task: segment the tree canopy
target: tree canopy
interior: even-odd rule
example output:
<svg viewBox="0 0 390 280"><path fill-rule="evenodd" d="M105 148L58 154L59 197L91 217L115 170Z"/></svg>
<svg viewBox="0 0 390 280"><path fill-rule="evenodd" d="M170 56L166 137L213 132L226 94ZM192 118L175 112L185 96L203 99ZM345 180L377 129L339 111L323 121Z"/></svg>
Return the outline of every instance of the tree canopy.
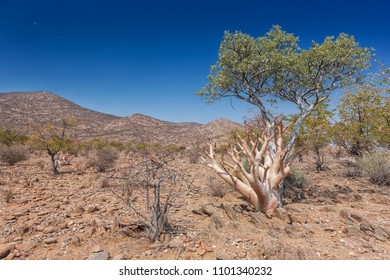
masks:
<svg viewBox="0 0 390 280"><path fill-rule="evenodd" d="M241 32L225 32L219 51L219 59L216 64L212 66L206 86L196 93L205 97L210 102L225 97L235 97L257 106L260 110L264 119L270 121L275 118L267 108L266 103L271 102L286 101L294 103L302 115L310 112L316 104L327 98L333 90L355 83L362 78L362 70L369 68L372 56L372 49L360 47L353 36L342 33L336 38L327 36L321 45L313 41L310 48L306 51L298 46L299 38L282 30L280 26L273 26L269 32L263 37L255 38Z"/></svg>

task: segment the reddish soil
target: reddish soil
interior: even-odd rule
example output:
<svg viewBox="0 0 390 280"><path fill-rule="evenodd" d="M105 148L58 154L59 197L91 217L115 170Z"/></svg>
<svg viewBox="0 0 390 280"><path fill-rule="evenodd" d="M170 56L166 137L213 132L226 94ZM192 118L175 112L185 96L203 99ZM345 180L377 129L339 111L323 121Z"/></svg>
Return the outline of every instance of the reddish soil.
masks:
<svg viewBox="0 0 390 280"><path fill-rule="evenodd" d="M366 178L353 178L346 175L351 168L346 164L347 158L338 159L328 156L329 170L316 173L309 157L296 168L310 180L303 192L296 190L286 200L286 204L271 217L255 212L240 195L217 178L203 164L192 164L183 156L172 163L174 168L179 166L195 179L191 186L180 184L170 187L174 189L168 218L170 228L153 244L146 238L144 228L137 221L141 219L113 191L120 195L121 181L103 178L124 176L128 170L130 162L134 161L132 154L122 154L114 167L102 173L86 166L85 157L79 156L72 160L72 164L61 168L62 174L56 177L50 174L50 158L46 155L33 155L26 161L14 166L0 165L0 187L2 191L0 198L0 259L36 259L40 260L53 259L192 259L386 259L390 259L390 188L369 184ZM142 212L145 208L145 190L138 188L133 191L131 198L132 204ZM218 189L227 193L222 197L216 196ZM163 189L162 198L166 197L167 189Z"/></svg>

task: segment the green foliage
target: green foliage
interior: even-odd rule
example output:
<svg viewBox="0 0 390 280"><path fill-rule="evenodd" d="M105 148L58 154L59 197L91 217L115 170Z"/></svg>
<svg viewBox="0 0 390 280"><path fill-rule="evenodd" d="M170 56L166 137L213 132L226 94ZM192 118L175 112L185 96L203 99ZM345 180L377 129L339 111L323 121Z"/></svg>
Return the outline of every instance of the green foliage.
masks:
<svg viewBox="0 0 390 280"><path fill-rule="evenodd" d="M369 178L370 183L381 185L385 185L390 186L390 155L383 153L376 153L371 155L367 154L363 155L363 157L359 158L356 163L356 168L359 173Z"/></svg>
<svg viewBox="0 0 390 280"><path fill-rule="evenodd" d="M53 173L57 176L59 173L58 168L58 164L55 157L60 152L71 148L73 144L73 137L67 134L70 128L74 127L76 125L76 121L73 118L61 116L59 119L59 124L47 123L44 127L37 124L31 124L35 132L29 139L29 143L32 147L44 150L46 150L47 154L51 157Z"/></svg>
<svg viewBox="0 0 390 280"><path fill-rule="evenodd" d="M298 37L285 32L278 26L274 26L264 37L255 38L240 32L231 33L226 31L220 46L218 62L211 69L206 86L196 94L206 97L209 102L225 97L234 97L248 102L258 107L262 111L264 119L269 119L272 114L266 110L265 102L275 103L279 101L294 102L302 113L312 109L312 104L328 97L331 91L351 84L361 79L362 70L369 68L372 56L371 49L359 47L353 36L341 34L336 38L327 36L322 44L314 42L309 50L303 50L298 45Z"/></svg>
<svg viewBox="0 0 390 280"><path fill-rule="evenodd" d="M328 109L329 105L323 102L318 104L311 114L304 120L301 129L301 134L302 142L304 142L309 146L317 153L323 148L332 142L333 130L332 118L334 117L334 113Z"/></svg>
<svg viewBox="0 0 390 280"><path fill-rule="evenodd" d="M108 147L118 148L116 149L120 150L131 149L131 144L130 142L110 141L100 138L92 138L94 139L79 142L77 146L79 150L99 150Z"/></svg>
<svg viewBox="0 0 390 280"><path fill-rule="evenodd" d="M362 156L364 152L372 153L376 147L380 146L387 147L390 145L390 101L388 92L384 88L367 84L359 87L354 91L349 91L344 94L338 107L338 113L341 120L335 126L335 139L338 144L344 147L349 154L358 156Z"/></svg>
<svg viewBox="0 0 390 280"><path fill-rule="evenodd" d="M319 154L320 149L325 147L332 142L334 130L332 122L332 118L334 117L334 113L328 109L330 104L322 102L318 104L311 114L305 118L300 129L295 146L296 146L296 149L310 149ZM290 122L295 122L299 115L293 115L286 118Z"/></svg>
<svg viewBox="0 0 390 280"><path fill-rule="evenodd" d="M218 146L215 151L216 153L220 153L222 154L226 153L229 147L229 145L227 144L223 144L219 146Z"/></svg>
<svg viewBox="0 0 390 280"><path fill-rule="evenodd" d="M75 122L72 118L61 117L61 125L57 125L52 123L48 123L44 126L40 126L36 124L32 125L36 133L30 137L29 142L32 147L40 149L45 150L50 154L56 154L62 150L66 149L72 145L73 137L66 134L71 127L75 126Z"/></svg>
<svg viewBox="0 0 390 280"><path fill-rule="evenodd" d="M4 144L8 146L10 146L16 144L21 144L25 143L28 139L29 138L25 135L21 133L16 130L12 129L1 129L0 127L0 144Z"/></svg>

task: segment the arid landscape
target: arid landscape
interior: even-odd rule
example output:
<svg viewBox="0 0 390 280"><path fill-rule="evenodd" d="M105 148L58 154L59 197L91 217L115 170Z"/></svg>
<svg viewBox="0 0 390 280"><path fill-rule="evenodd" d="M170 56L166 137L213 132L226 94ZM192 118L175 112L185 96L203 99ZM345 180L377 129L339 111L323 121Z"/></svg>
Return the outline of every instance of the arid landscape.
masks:
<svg viewBox="0 0 390 280"><path fill-rule="evenodd" d="M35 259L39 260L56 259L62 260L111 259L203 260L292 259L338 259L390 259L390 188L369 183L368 178L354 174L353 158L329 146L325 153L326 170L317 172L314 164L316 157L310 153L303 154L303 162L294 162L293 169L307 180L304 184L285 189L284 205L271 215L255 212L252 206L237 192L216 175L198 158L193 157L194 149L212 139L223 144L230 130L241 126L222 118L205 125L194 123L172 123L137 114L122 118L85 109L56 95L45 92L28 93L0 93L0 122L3 127L29 133L31 123L55 122L58 115L69 115L74 117L78 124L71 132L77 140L86 140L99 137L108 141L124 141L136 144L148 142L177 147L174 152L156 159L153 155L137 150L122 150L114 164L100 172L89 163L87 150L69 155L67 164L59 167L60 175L52 175L50 158L45 151L31 150L27 159L12 166L0 162L0 259L13 260ZM167 213L167 226L156 242L150 242L142 217L151 202L147 200L147 189L133 184L134 172L145 160L163 162L165 170L175 173L174 183L161 185L161 198L163 207L166 199L170 198Z"/></svg>

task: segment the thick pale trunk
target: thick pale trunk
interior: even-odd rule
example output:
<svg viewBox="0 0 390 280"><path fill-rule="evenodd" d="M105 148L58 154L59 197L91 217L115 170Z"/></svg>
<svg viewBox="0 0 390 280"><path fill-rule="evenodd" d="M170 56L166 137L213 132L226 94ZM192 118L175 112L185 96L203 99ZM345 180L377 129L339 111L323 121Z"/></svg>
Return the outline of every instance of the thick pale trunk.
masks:
<svg viewBox="0 0 390 280"><path fill-rule="evenodd" d="M221 178L234 187L252 204L256 211L260 211L264 213L273 213L281 203L279 188L285 177L291 172L290 163L284 162L289 151L283 148L283 125L281 121L265 127L261 138L256 134L249 134L245 138L238 135L236 145L230 147L225 158L224 156L216 157L215 152L215 143L210 143L210 150L208 156L211 161L204 160ZM272 131L267 133L267 130Z"/></svg>
<svg viewBox="0 0 390 280"><path fill-rule="evenodd" d="M259 197L258 202L259 200L259 204L256 208L255 206L255 211L260 211L264 213L268 213L271 214L275 211L278 206L278 195L277 191L273 190L268 190L263 192L262 196Z"/></svg>
<svg viewBox="0 0 390 280"><path fill-rule="evenodd" d="M223 169L218 166L214 165L209 165L219 176L227 182L235 187L237 191L243 195L247 201L251 203L254 207L256 211L260 211L264 213L273 213L279 205L279 196L278 191L279 185L278 181L272 178L265 178L264 183L260 185L254 184L246 184L241 181L237 178L226 173ZM270 182L272 181L276 182L274 186L270 185L266 182Z"/></svg>

